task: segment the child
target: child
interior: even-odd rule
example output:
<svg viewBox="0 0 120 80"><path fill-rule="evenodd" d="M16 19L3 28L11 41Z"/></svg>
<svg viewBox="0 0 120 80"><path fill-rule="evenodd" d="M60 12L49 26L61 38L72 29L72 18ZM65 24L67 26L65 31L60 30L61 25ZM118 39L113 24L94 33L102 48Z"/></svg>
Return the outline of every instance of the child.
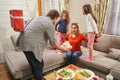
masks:
<svg viewBox="0 0 120 80"><path fill-rule="evenodd" d="M60 46L61 45L65 42L66 37L65 37L67 30L67 26L69 22L69 14L67 10L63 10L61 14L61 18L58 22L55 27L55 29L57 32L57 42ZM61 54L59 50L57 50L59 54Z"/></svg>
<svg viewBox="0 0 120 80"><path fill-rule="evenodd" d="M89 56L85 58L88 60L91 61L93 60L93 45L95 40L95 36L99 37L101 35L98 34L97 21L95 17L92 12L92 9L90 4L86 4L82 7L83 9L83 15L86 15L86 21L88 36L88 44L89 52ZM98 39L98 38L97 37L97 39Z"/></svg>

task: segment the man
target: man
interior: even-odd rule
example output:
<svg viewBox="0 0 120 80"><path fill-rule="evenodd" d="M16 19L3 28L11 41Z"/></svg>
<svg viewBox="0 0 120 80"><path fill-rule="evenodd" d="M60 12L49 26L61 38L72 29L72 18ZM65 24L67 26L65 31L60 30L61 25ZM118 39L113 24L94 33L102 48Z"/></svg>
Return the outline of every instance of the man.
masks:
<svg viewBox="0 0 120 80"><path fill-rule="evenodd" d="M32 72L35 79L36 80L43 80L43 71L44 63L42 58L43 54L43 52L47 44L47 43L49 39L50 44L55 48L65 51L69 50L64 48L63 48L56 44L54 34L55 34L54 27L54 23L55 25L58 19L59 15L59 14L57 10L50 10L47 15L48 16L42 16L36 17L32 20L29 23L26 27L25 29L22 33L21 37L19 39L19 46L23 51L31 67Z"/></svg>

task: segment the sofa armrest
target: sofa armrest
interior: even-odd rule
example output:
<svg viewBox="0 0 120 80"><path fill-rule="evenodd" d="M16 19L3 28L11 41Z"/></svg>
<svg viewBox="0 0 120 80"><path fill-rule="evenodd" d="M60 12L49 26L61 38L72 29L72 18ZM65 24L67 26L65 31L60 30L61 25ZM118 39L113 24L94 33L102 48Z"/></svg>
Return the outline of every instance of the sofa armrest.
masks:
<svg viewBox="0 0 120 80"><path fill-rule="evenodd" d="M1 41L0 43L0 62L4 61L3 60L3 54L4 52L3 47Z"/></svg>

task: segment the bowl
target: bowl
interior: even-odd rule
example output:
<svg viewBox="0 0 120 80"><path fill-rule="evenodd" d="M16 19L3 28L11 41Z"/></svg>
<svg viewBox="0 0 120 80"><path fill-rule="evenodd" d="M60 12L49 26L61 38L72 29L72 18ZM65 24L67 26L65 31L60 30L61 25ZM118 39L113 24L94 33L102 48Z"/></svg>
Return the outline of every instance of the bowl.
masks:
<svg viewBox="0 0 120 80"><path fill-rule="evenodd" d="M57 80L61 79L62 80L70 80L70 79L74 78L75 74L76 73L72 70L67 68L62 68L64 69L61 69L56 72Z"/></svg>
<svg viewBox="0 0 120 80"><path fill-rule="evenodd" d="M79 73L81 77L82 76L83 76L85 80L91 80L91 77L92 79L95 75L96 74L92 71L88 69L81 69L76 71L77 76L77 78Z"/></svg>

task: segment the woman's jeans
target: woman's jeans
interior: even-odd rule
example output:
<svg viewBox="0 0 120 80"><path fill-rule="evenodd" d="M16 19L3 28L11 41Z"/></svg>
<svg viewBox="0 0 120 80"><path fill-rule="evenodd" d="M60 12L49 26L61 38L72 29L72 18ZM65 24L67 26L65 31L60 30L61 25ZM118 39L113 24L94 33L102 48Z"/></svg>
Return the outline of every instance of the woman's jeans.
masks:
<svg viewBox="0 0 120 80"><path fill-rule="evenodd" d="M72 64L76 64L77 58L78 57L82 55L82 52L81 51L77 51L71 52L73 51L67 51L66 56L66 61L67 65Z"/></svg>
<svg viewBox="0 0 120 80"><path fill-rule="evenodd" d="M31 51L24 51L24 53L31 67L32 72L35 79L36 80L42 80L43 76L43 71L44 63L42 59L42 62L38 61L35 57L33 52Z"/></svg>

